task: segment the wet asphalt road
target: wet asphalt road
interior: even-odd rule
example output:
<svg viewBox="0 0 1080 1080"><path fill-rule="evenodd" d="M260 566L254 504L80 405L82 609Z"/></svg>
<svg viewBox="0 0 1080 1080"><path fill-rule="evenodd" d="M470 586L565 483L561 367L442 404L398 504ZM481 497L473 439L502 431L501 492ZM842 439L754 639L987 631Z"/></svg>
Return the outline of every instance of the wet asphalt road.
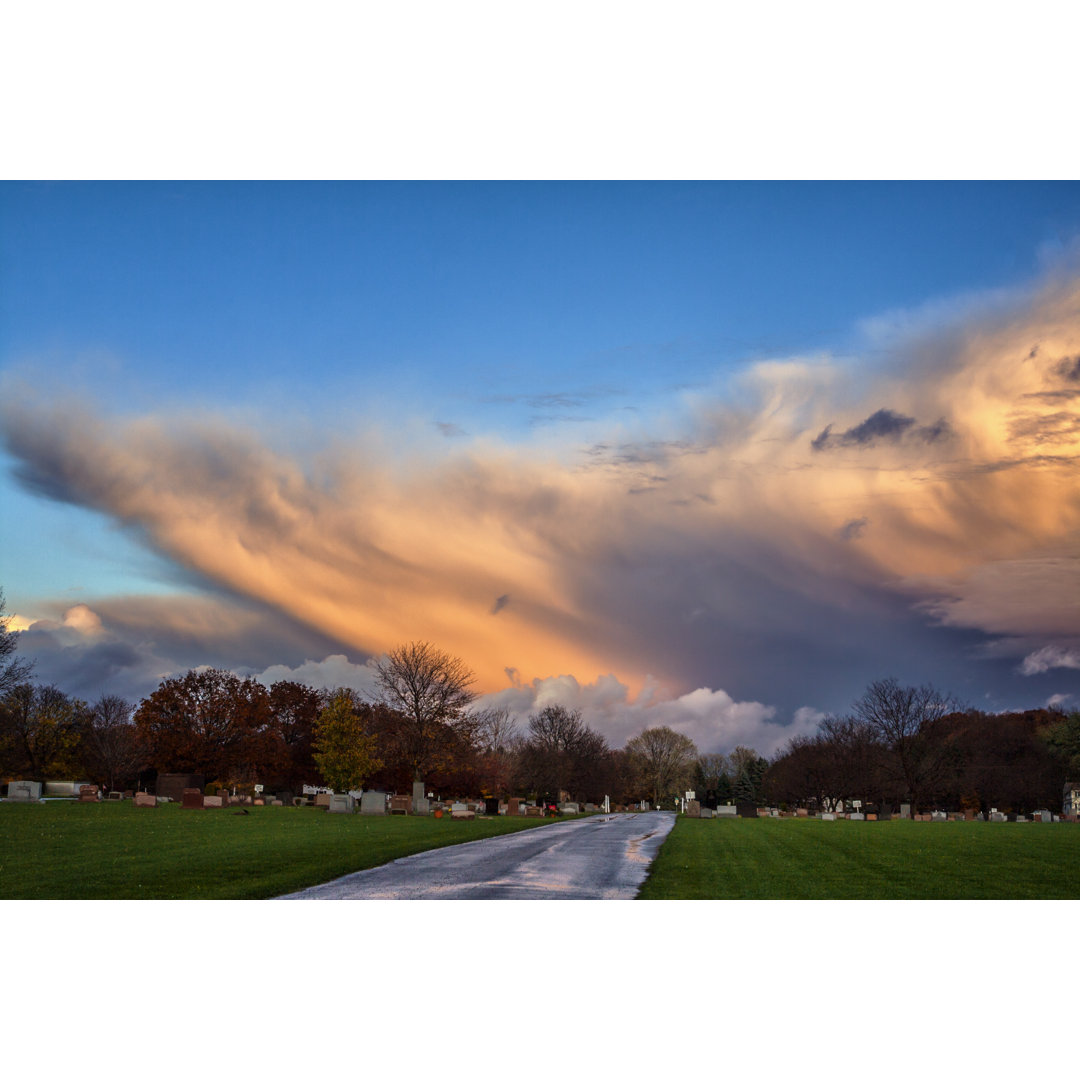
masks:
<svg viewBox="0 0 1080 1080"><path fill-rule="evenodd" d="M633 899L644 880L649 866L675 821L674 812L652 812L598 816L563 822L414 855L278 898L283 899L500 899L550 900L555 899Z"/></svg>

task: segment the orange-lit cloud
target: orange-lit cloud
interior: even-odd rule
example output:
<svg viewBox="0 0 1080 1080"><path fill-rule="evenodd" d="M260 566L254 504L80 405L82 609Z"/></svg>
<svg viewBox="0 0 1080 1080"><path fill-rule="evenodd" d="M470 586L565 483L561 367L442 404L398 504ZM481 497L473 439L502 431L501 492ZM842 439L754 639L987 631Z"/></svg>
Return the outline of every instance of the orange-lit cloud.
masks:
<svg viewBox="0 0 1080 1080"><path fill-rule="evenodd" d="M410 639L428 639L468 660L486 693L522 686L572 674L586 685L608 672L630 701L656 678L676 700L706 684L702 641L713 641L721 674L744 638L811 650L835 625L857 648L899 609L918 622L973 629L1009 640L1017 656L1080 638L1080 284L1069 280L1021 299L877 340L874 366L824 357L758 363L720 393L687 398L685 418L661 433L618 431L588 446L505 445L459 437L440 446L444 456L390 457L342 446L305 458L221 419L150 416L107 423L84 408L8 394L1 422L24 485L49 497L95 507L140 532L153 548L224 589L276 611L368 656Z"/></svg>

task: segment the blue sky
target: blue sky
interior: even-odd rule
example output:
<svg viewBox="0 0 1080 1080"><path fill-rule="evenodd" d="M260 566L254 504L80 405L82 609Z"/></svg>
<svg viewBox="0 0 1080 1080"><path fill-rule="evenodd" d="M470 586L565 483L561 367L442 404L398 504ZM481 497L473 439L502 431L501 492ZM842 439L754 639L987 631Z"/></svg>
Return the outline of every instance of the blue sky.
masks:
<svg viewBox="0 0 1080 1080"><path fill-rule="evenodd" d="M941 378L967 347L1025 322L1056 319L1048 379L1066 361L1074 320L1045 298L1074 281L1080 202L1078 183L427 183L5 183L0 188L0 365L6 401L1 577L10 611L54 629L73 605L86 604L112 642L146 650L150 639L119 609L140 599L161 604L153 663L114 669L129 694L143 693L149 672L178 663L224 663L221 642L169 647L165 606L199 600L296 624L289 641L227 652L231 665L253 671L343 655L360 667L409 625L375 618L353 637L324 603L294 606L262 578L283 556L265 550L262 570L217 564L205 545L259 546L227 515L200 541L179 532L188 478L158 464L190 452L201 464L199 499L238 463L269 462L293 509L324 495L340 509L343 474L386 518L380 536L406 517L388 492L461 484L466 505L504 494L484 510L512 559L531 550L536 565L491 575L492 597L474 601L489 617L497 599L535 590L521 624L495 635L501 643L545 638L517 654L510 643L487 666L488 692L516 693L527 708L545 679L572 675L581 701L604 698L596 679L613 674L630 711L655 679L674 702L701 688L759 706L773 727L844 706L866 679L902 668L1003 707L1077 693L1072 661L1024 677L1017 665L1043 648L1071 658L1080 626L994 620L965 593L905 593L916 579L961 573L958 554L899 569L881 552L855 576L884 655L877 655L849 610L843 648L826 649L810 629L819 601L798 577L837 563L779 546L766 569L751 557L776 537L754 539L751 526L776 507L722 511L687 448L761 468L762 448L787 439L804 447L830 423L851 433L882 408L912 420L882 437L898 445L946 415ZM687 485L673 506L712 499L715 516L654 540L609 551L590 519L580 551L552 548L533 504L505 509L536 476L558 474L565 499L653 536L665 519L640 519L641 493ZM754 630L705 628L679 659L650 654L644 623L686 627L710 613L657 617L658 581L673 558L686 596L723 578L731 604L759 608ZM1073 558L1071 521L1065 517L1019 547L990 551L964 573L988 575L1005 559ZM586 621L602 610L613 645L561 671L579 653L553 644L564 632L587 641ZM820 535L869 536L883 517L852 503ZM42 671L59 679L79 648L42 639ZM447 543L456 525L449 510L408 529ZM786 410L806 431L764 434L763 424ZM399 608L422 602L401 582L378 602ZM632 498L587 488L605 469ZM915 416L916 387L934 387L933 415ZM364 515L323 526L355 541ZM781 648L790 676L752 658ZM768 466L774 471L820 466L828 454ZM237 490L223 486L213 512L236 505ZM146 487L147 503L132 505L121 485ZM872 463L879 479L902 467L892 458ZM417 617L415 636L452 625ZM710 649L722 642L730 660L710 667ZM794 612L791 623L759 610L771 605ZM492 681L506 667L516 672L502 691ZM81 666L78 691L94 696ZM447 644L480 649L483 637ZM980 371L998 358L963 362ZM894 552L910 522L889 539ZM478 543L462 531L458 549Z"/></svg>

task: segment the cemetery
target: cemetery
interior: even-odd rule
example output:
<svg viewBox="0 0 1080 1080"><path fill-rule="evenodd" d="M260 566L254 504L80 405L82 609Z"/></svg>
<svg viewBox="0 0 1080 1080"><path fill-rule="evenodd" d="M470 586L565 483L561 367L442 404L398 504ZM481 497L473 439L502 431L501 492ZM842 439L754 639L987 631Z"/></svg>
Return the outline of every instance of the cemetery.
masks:
<svg viewBox="0 0 1080 1080"><path fill-rule="evenodd" d="M0 898L249 898L268 898L435 847L551 824L541 800L429 800L410 808L411 797L384 793L263 792L259 799L186 787L175 797L144 792L103 792L81 783L61 789L26 781L9 783L0 807ZM689 798L642 889L641 898L892 898L1080 898L1080 833L1073 815L993 813L988 820L940 812L914 815L840 805L829 811L722 805L713 808ZM604 805L564 802L560 818L605 811ZM610 813L642 813L641 803L606 807Z"/></svg>

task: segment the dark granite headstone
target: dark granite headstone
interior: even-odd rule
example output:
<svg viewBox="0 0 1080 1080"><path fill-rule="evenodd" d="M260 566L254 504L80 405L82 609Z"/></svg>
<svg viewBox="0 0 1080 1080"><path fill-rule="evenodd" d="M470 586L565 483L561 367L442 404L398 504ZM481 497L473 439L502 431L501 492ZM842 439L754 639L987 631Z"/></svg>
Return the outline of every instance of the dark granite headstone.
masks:
<svg viewBox="0 0 1080 1080"><path fill-rule="evenodd" d="M498 816L499 808L499 798L484 798L484 809L486 815Z"/></svg>
<svg viewBox="0 0 1080 1080"><path fill-rule="evenodd" d="M201 789L197 788L188 788L183 790L182 795L182 808L204 808L204 795Z"/></svg>
<svg viewBox="0 0 1080 1080"><path fill-rule="evenodd" d="M185 790L197 788L201 793L205 784L205 777L200 774L169 774L165 773L157 775L155 793L159 797L166 797L173 801L181 802Z"/></svg>
<svg viewBox="0 0 1080 1080"><path fill-rule="evenodd" d="M736 811L738 817L745 818L758 818L757 806L753 804L737 804Z"/></svg>

